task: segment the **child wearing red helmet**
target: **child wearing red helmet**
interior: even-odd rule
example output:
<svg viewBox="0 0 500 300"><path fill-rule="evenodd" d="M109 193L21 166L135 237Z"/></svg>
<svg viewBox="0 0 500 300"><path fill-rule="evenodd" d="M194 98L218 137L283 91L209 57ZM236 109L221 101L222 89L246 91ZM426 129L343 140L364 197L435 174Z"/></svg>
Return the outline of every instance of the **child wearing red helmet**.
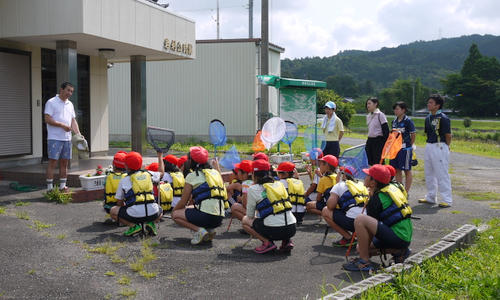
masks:
<svg viewBox="0 0 500 300"><path fill-rule="evenodd" d="M297 226L300 226L302 224L305 213L305 193L303 183L300 179L294 178L295 172L296 171L295 164L287 161L282 163L278 165L276 171L281 183L284 185L287 190L292 207L292 212L295 217L297 221Z"/></svg>
<svg viewBox="0 0 500 300"><path fill-rule="evenodd" d="M248 188L254 183L251 179L251 176L253 172L253 165L252 161L248 160L244 160L234 166L234 171L236 175L237 182L231 183L228 187L228 197L233 199L232 204L230 198L231 212L232 216L236 218L241 221L246 212L246 208Z"/></svg>
<svg viewBox="0 0 500 300"><path fill-rule="evenodd" d="M402 263L410 254L409 246L412 238L412 233L411 210L406 199L401 191L395 186L390 184L391 176L390 171L379 163L367 169L363 169L363 172L367 174L364 184L370 190L370 198L366 208L367 215L361 214L357 216L354 223L356 233L358 237L358 250L360 257L352 260L348 263L344 264L343 268L350 271L370 271L375 269L369 258L376 253L376 249L382 249L386 253L391 253L395 263Z"/></svg>
<svg viewBox="0 0 500 300"><path fill-rule="evenodd" d="M319 158L320 171L323 175L320 179L316 190L317 194L316 201L311 201L306 204L307 211L314 214L321 216L323 208L324 208L329 197L330 190L336 182L336 170L338 165L338 161L336 157L332 155L327 155L320 159Z"/></svg>
<svg viewBox="0 0 500 300"><path fill-rule="evenodd" d="M274 250L278 247L272 242L277 239L282 241L280 250L284 252L290 252L294 246L291 238L295 235L296 229L296 220L291 211L292 206L288 198L288 194L282 183L273 179L270 174L270 165L266 160L258 159L253 162L253 178L254 184L248 190L246 214L243 218L242 222L244 230L261 241L262 245L254 249L255 253L263 254ZM255 217L257 212L258 217Z"/></svg>
<svg viewBox="0 0 500 300"><path fill-rule="evenodd" d="M191 244L195 245L205 241L211 241L216 235L215 229L221 225L225 209L225 202L227 199L227 192L220 173L212 168L208 162L208 151L204 148L200 146L190 148L186 164L191 172L186 176L184 189L181 199L172 210L172 218L177 224L195 231ZM192 196L194 205L188 205L188 203Z"/></svg>
<svg viewBox="0 0 500 300"><path fill-rule="evenodd" d="M121 179L126 176L125 158L127 153L124 151L118 151L115 155L113 159L113 170L107 174L105 183L104 187L105 193L105 197L103 207L107 214L107 219L103 222L106 224L112 224L115 222L111 219L110 212L111 208L116 205L117 201L115 197L118 186Z"/></svg>

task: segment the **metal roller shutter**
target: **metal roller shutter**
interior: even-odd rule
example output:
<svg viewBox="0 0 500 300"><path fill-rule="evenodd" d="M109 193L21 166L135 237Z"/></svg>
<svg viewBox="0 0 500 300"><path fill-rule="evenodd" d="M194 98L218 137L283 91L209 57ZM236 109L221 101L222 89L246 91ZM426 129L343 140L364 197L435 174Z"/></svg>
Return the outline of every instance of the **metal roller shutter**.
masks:
<svg viewBox="0 0 500 300"><path fill-rule="evenodd" d="M29 53L18 53L3 49L0 49L0 157L32 154L32 129L31 106L31 58Z"/></svg>

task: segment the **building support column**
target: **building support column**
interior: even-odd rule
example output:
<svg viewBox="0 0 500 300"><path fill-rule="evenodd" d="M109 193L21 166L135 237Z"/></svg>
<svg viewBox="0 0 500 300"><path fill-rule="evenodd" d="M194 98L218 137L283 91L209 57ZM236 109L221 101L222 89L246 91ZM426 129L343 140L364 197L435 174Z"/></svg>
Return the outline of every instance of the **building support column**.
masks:
<svg viewBox="0 0 500 300"><path fill-rule="evenodd" d="M260 75L269 75L269 27L268 0L262 0L261 5L261 58L260 56L261 64L261 71ZM270 118L269 107L269 87L266 85L260 84L261 92L261 96L260 100L261 102L259 114L259 128L261 129L266 121Z"/></svg>
<svg viewBox="0 0 500 300"><path fill-rule="evenodd" d="M56 43L56 69L57 91L58 94L60 87L63 82L70 82L74 87L74 92L69 100L73 103L77 122L81 125L81 120L82 114L79 108L78 93L78 84L77 61L77 45L75 41L67 40L58 40ZM72 153L72 158L69 167L73 167L78 166L78 150L73 146Z"/></svg>
<svg viewBox="0 0 500 300"><path fill-rule="evenodd" d="M134 55L130 57L131 77L131 149L144 155L146 147L147 110L146 87L146 57L142 55Z"/></svg>

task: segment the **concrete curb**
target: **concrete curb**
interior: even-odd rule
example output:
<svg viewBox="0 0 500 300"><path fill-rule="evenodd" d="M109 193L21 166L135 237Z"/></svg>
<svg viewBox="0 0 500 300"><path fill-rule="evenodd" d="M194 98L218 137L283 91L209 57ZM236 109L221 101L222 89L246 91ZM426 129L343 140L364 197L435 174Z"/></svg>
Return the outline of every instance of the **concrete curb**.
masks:
<svg viewBox="0 0 500 300"><path fill-rule="evenodd" d="M383 269L383 273L379 273L371 277L359 282L346 287L334 293L328 295L320 299L337 300L354 298L360 296L365 291L380 284L392 282L395 276L399 273L410 270L416 265L419 264L428 259L439 256L447 256L457 249L460 249L471 245L474 241L478 231L477 226L466 224L459 228L444 237L436 243L418 253L411 256L406 260L404 264L396 264Z"/></svg>

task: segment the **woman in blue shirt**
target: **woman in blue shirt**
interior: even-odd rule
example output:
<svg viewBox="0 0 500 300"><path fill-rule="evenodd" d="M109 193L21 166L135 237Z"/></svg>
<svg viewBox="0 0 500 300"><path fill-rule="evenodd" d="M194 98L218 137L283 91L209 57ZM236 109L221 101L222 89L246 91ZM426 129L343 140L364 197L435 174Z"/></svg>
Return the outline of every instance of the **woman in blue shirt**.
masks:
<svg viewBox="0 0 500 300"><path fill-rule="evenodd" d="M396 130L401 132L403 140L402 148L398 153L395 159L391 160L390 163L396 170L395 180L402 183L402 173L405 172L405 188L407 192L409 192L412 182L411 163L413 151L412 147L415 141L416 133L414 122L406 115L407 111L407 106L405 102L400 101L393 104L393 110L396 117L392 123L392 130Z"/></svg>

